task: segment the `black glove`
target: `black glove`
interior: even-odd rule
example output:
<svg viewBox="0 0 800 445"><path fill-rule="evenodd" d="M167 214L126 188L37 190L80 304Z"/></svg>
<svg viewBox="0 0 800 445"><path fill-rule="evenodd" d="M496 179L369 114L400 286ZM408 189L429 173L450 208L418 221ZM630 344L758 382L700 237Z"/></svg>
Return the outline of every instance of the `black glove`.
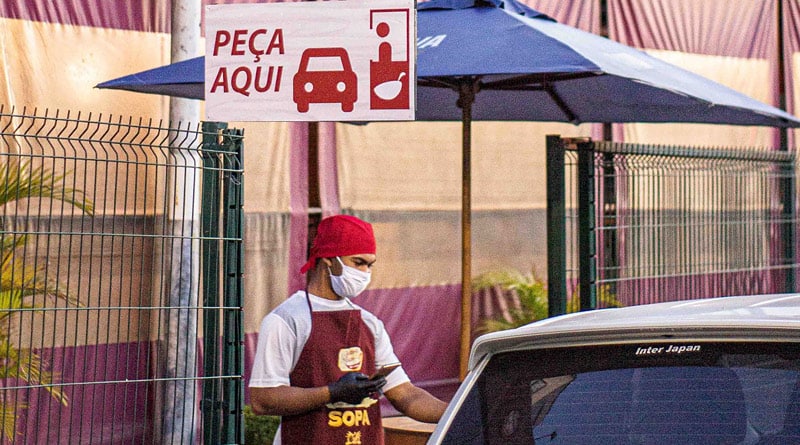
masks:
<svg viewBox="0 0 800 445"><path fill-rule="evenodd" d="M370 380L369 377L361 373L352 372L344 375L338 381L328 385L330 396L330 401L335 403L339 401L354 405L360 403L363 399L380 390L386 383L385 377L381 377Z"/></svg>

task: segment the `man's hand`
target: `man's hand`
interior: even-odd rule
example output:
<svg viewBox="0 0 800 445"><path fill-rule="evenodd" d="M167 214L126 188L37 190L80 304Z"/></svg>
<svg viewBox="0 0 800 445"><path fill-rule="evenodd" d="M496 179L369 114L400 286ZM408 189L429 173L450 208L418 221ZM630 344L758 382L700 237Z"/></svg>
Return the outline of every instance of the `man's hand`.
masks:
<svg viewBox="0 0 800 445"><path fill-rule="evenodd" d="M363 399L380 390L386 383L385 377L381 377L371 380L365 374L354 372L343 375L338 381L328 385L331 402L343 402L354 405L360 403Z"/></svg>

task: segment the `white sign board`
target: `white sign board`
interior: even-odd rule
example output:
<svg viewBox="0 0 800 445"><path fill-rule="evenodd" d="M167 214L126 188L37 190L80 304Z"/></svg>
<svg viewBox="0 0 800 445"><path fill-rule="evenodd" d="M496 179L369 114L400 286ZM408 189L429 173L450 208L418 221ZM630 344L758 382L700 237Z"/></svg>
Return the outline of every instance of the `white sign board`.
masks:
<svg viewBox="0 0 800 445"><path fill-rule="evenodd" d="M414 119L416 74L415 69L416 31L415 8L413 0L341 1L210 5L206 7L205 100L206 119L214 121L378 121Z"/></svg>

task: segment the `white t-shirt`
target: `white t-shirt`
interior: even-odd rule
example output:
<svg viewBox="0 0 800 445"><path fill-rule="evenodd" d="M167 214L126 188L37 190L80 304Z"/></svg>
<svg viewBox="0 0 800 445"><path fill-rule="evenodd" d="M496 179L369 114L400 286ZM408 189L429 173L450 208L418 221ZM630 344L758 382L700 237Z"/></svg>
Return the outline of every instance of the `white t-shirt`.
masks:
<svg viewBox="0 0 800 445"><path fill-rule="evenodd" d="M311 319L305 291L298 291L277 307L261 321L256 352L249 382L249 387L273 387L290 385L290 376L311 333ZM360 309L363 320L372 333L375 340L375 369L387 364L399 362L383 324L377 317L347 299L337 300L328 300L308 293L313 311L330 311ZM410 380L404 370L400 367L387 376L383 391L387 391ZM273 444L280 444L280 430L278 430Z"/></svg>

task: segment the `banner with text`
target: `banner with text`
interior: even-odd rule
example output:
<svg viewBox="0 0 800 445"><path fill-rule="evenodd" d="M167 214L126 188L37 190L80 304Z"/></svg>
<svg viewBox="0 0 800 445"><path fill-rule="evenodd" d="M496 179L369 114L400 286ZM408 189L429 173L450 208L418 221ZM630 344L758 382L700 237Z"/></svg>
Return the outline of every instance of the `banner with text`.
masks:
<svg viewBox="0 0 800 445"><path fill-rule="evenodd" d="M206 7L205 101L206 119L214 121L370 121L413 120L415 108L416 15L413 0L378 0L369 2L349 1L210 5Z"/></svg>

